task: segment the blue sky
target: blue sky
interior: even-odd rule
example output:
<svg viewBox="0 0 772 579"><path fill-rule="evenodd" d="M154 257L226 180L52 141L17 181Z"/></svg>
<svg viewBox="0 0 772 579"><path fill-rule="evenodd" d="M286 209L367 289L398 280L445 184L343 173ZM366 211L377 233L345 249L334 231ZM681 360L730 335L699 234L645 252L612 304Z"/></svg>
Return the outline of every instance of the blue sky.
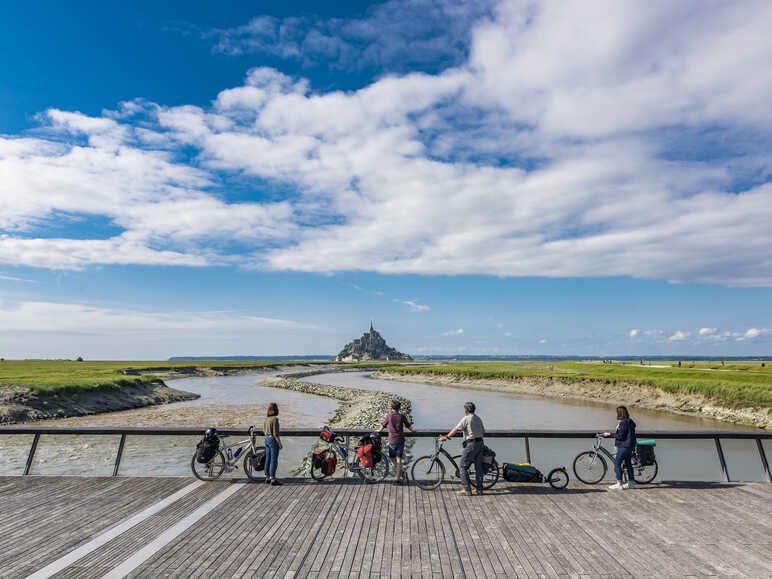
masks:
<svg viewBox="0 0 772 579"><path fill-rule="evenodd" d="M382 3L162 3L158 6L38 3L8 7L0 26L0 50L7 56L0 70L0 356L13 357L162 358L175 355L332 354L373 320L391 344L412 354L769 355L772 341L772 212L771 43L766 28L772 9L756 2L652 4L643 13L635 3L391 1Z"/></svg>

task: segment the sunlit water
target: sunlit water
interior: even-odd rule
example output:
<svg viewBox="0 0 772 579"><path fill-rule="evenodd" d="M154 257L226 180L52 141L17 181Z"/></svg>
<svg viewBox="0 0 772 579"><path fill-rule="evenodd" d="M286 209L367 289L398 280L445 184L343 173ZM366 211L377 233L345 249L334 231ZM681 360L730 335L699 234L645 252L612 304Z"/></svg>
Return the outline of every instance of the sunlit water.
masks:
<svg viewBox="0 0 772 579"><path fill-rule="evenodd" d="M488 429L608 430L615 427L614 405L480 391L369 378L369 372L315 375L304 380L395 393L411 400L413 417L418 428L449 429L462 417L464 401L473 400ZM162 411L172 415L188 413L202 429L208 427L207 408L231 409L248 425L261 424L267 402L277 402L281 410L280 417L284 428L318 428L327 421L338 405L334 400L286 390L262 387L254 384L263 374L180 379L172 383L173 387L201 394L200 399L163 406L68 420L67 425L146 425L142 418ZM112 475L119 436L42 436L30 472L34 474ZM184 476L190 474L190 462L198 437L128 436L120 469L122 475ZM659 480L722 480L722 475L714 441L660 440L656 449L660 470ZM532 462L545 472L555 466L566 466L573 479L571 464L577 452L590 448L591 440L531 438L530 443ZM664 412L634 411L639 430L735 430L743 428L713 420ZM763 480L763 473L755 441L724 441L723 445L732 478L736 480ZM0 474L22 474L32 436L0 435ZM292 472L317 439L285 437L278 474L285 476ZM490 439L486 442L496 450L498 462L526 460L523 440ZM419 438L412 450L413 457L429 451L432 441ZM460 453L460 444L456 440L447 446L452 454ZM244 476L240 468L225 476ZM772 458L772 444L765 442L766 451ZM45 426L54 426L61 421L46 421ZM608 476L613 476L612 464Z"/></svg>

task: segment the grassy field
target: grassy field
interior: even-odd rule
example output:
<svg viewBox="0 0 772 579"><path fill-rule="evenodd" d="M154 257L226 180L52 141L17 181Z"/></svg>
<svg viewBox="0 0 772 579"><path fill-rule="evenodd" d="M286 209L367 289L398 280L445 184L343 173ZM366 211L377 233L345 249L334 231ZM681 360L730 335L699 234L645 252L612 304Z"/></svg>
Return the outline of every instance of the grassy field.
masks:
<svg viewBox="0 0 772 579"><path fill-rule="evenodd" d="M698 363L693 367L683 363L681 368L676 367L658 368L633 365L574 362L475 362L446 364L439 366L389 368L389 370L404 374L418 374L458 376L474 379L512 379L531 376L552 377L570 382L593 381L645 384L673 394L700 394L720 405L734 408L741 407L772 408L772 369L768 362L763 368L759 362L735 363L721 367L720 363Z"/></svg>
<svg viewBox="0 0 772 579"><path fill-rule="evenodd" d="M319 363L303 361L293 362L234 362L220 361L204 362L198 361L164 362L154 361L150 362L90 361L80 362L60 360L5 360L0 363L0 385L17 385L27 387L34 391L49 393L125 385L150 382L158 378L153 375L134 376L120 374L121 370L143 370L150 369L162 373L165 369L186 368L267 368L281 366L305 365Z"/></svg>

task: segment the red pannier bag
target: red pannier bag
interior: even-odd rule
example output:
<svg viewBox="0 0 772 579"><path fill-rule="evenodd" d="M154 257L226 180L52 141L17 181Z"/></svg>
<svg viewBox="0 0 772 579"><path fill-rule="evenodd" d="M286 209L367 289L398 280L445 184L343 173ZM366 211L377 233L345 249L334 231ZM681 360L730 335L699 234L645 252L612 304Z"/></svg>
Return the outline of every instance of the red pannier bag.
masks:
<svg viewBox="0 0 772 579"><path fill-rule="evenodd" d="M365 444L357 446L357 454L359 458L360 463L363 468L371 468L373 465L373 444Z"/></svg>
<svg viewBox="0 0 772 579"><path fill-rule="evenodd" d="M335 471L337 463L337 459L334 454L330 453L323 466L322 469L323 474L327 476L331 476Z"/></svg>

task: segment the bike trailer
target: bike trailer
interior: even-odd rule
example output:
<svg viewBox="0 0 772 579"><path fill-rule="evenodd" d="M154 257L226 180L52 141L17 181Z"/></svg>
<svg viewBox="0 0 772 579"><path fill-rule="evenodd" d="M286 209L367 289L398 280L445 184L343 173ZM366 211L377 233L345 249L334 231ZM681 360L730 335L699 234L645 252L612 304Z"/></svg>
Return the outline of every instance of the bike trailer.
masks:
<svg viewBox="0 0 772 579"><path fill-rule="evenodd" d="M320 438L324 441L329 443L333 442L336 436L335 432L327 426L324 426L320 434Z"/></svg>
<svg viewBox="0 0 772 579"><path fill-rule="evenodd" d="M218 452L220 444L220 440L216 433L216 428L208 428L205 433L201 441L197 444L196 461L202 464L208 463Z"/></svg>
<svg viewBox="0 0 772 579"><path fill-rule="evenodd" d="M636 450L639 462L643 466L648 466L653 465L656 459L654 449L656 445L656 441L652 439L637 440Z"/></svg>
<svg viewBox="0 0 772 579"><path fill-rule="evenodd" d="M503 464L503 475L505 480L511 482L532 482L541 483L545 480L543 475L539 470L528 463L517 463L509 462Z"/></svg>

